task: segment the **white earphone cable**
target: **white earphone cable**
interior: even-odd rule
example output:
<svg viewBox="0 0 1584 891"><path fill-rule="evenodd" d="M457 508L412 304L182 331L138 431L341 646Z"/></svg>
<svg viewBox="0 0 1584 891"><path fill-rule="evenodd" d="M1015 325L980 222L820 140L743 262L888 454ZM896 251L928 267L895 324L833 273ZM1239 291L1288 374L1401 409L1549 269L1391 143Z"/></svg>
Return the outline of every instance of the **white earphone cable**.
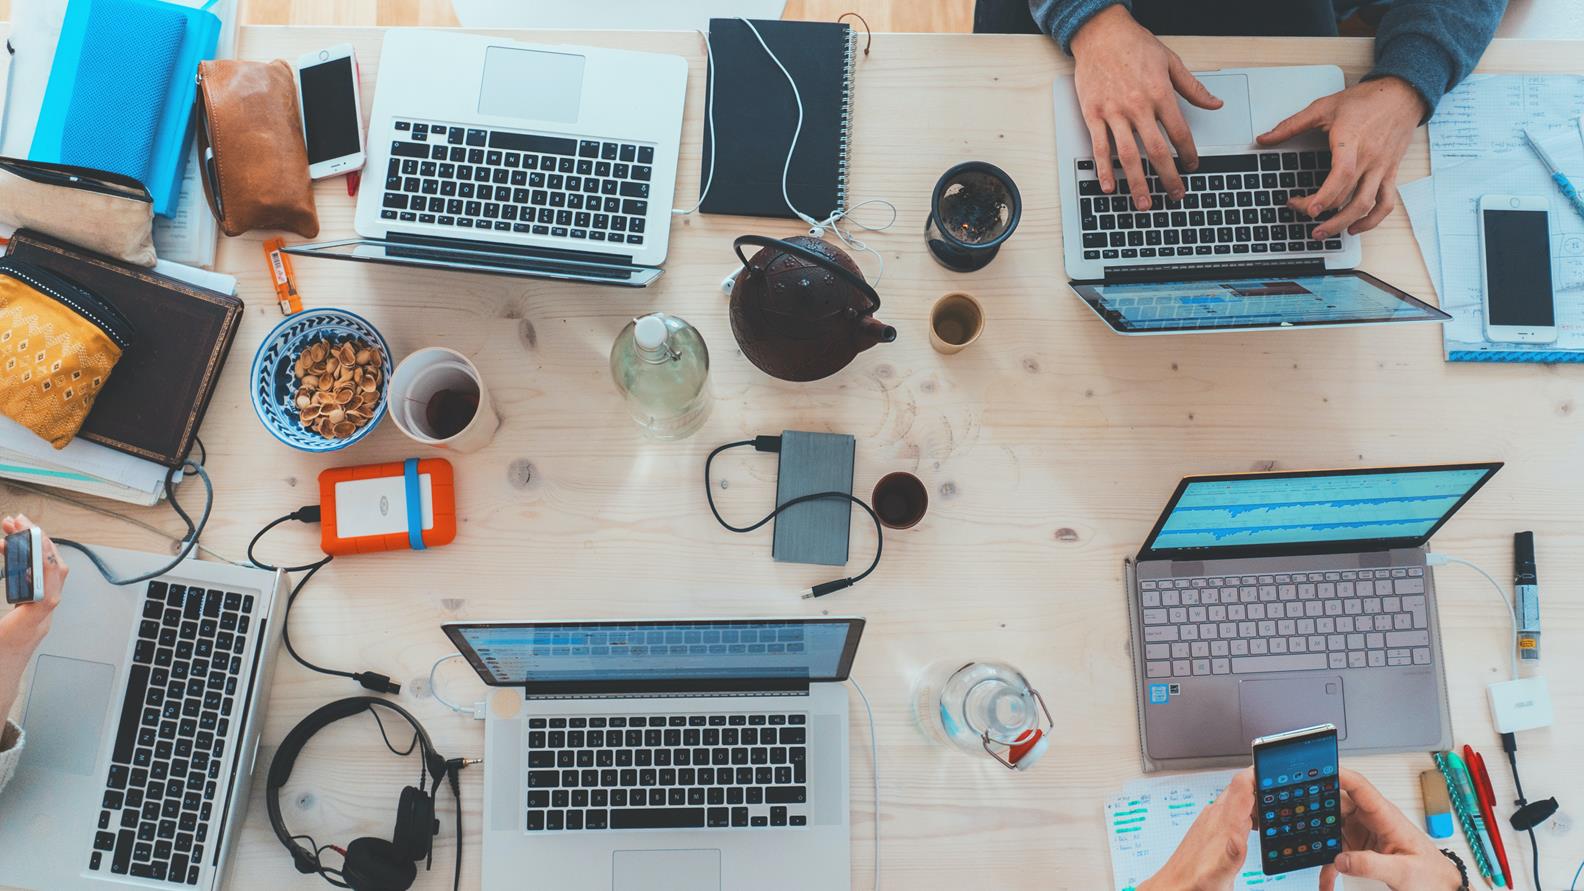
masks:
<svg viewBox="0 0 1584 891"><path fill-rule="evenodd" d="M810 226L810 235L819 239L829 230L848 248L870 254L875 257L879 265L872 285L878 286L884 276L885 260L883 255L843 228L840 224L844 218L865 232L881 232L890 229L897 222L898 212L896 206L886 199L869 199L845 209L839 209L823 220L818 220L796 207L789 195L790 165L794 157L804 118L804 108L796 81L781 61L771 49L756 26L747 18L740 18L791 86L797 110L795 127L783 167L781 186L784 201L793 214ZM704 201L712 182L715 164L714 91L715 68L709 37L700 31L705 43L709 66L709 98L706 111L707 125L712 148L709 168L697 203L689 209L672 209L674 215L685 215L697 211ZM881 225L869 225L852 218L853 211L872 204L883 205L890 210L890 218Z"/></svg>
<svg viewBox="0 0 1584 891"><path fill-rule="evenodd" d="M870 703L863 689L856 679L850 675L847 679L860 696L868 719L872 766L874 812L873 839L873 853L874 891L879 891L881 886L880 843L880 785L878 773L878 750L875 723Z"/></svg>
<svg viewBox="0 0 1584 891"><path fill-rule="evenodd" d="M709 142L711 148L710 163L696 203L689 209L672 208L672 215L684 216L697 211L705 200L712 182L715 165L717 144L715 138L714 115L714 96L715 68L712 47L707 34L700 29L697 33L703 38L706 49L708 68L706 114Z"/></svg>

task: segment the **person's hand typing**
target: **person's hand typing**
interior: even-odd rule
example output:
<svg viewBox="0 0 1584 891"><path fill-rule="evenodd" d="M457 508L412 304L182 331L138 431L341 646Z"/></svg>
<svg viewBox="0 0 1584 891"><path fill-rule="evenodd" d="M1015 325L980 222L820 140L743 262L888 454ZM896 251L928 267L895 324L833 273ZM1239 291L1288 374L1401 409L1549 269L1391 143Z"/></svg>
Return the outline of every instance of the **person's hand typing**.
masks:
<svg viewBox="0 0 1584 891"><path fill-rule="evenodd" d="M1191 132L1176 101L1177 93L1200 108L1215 109L1223 105L1186 67L1180 57L1134 20L1126 8L1115 4L1095 14L1075 33L1070 46L1075 59L1075 88L1090 136L1102 192L1113 193L1117 184L1110 161L1113 142L1137 210L1150 210L1151 200L1138 146L1140 141L1168 196L1175 200L1186 193L1170 148L1175 147L1184 170L1195 170L1199 161Z"/></svg>
<svg viewBox="0 0 1584 891"><path fill-rule="evenodd" d="M1292 209L1313 218L1331 209L1337 212L1314 230L1315 240L1330 238L1345 230L1356 235L1376 227L1396 206L1396 180L1398 167L1427 108L1424 100L1406 81L1390 76L1354 85L1338 93L1322 97L1258 137L1259 144L1269 147L1316 128L1327 132L1332 156L1330 174L1313 194L1296 196L1288 202Z"/></svg>
<svg viewBox="0 0 1584 891"><path fill-rule="evenodd" d="M1320 891L1335 891L1338 875L1372 879L1385 884L1394 891L1454 891L1461 887L1462 879L1454 864L1440 852L1428 835L1361 775L1348 769L1340 771L1343 849L1333 864L1323 867L1320 877Z"/></svg>
<svg viewBox="0 0 1584 891"><path fill-rule="evenodd" d="M1202 811L1177 849L1158 873L1140 885L1138 891L1230 891L1245 862L1254 806L1254 774L1250 768L1239 773L1216 800Z"/></svg>

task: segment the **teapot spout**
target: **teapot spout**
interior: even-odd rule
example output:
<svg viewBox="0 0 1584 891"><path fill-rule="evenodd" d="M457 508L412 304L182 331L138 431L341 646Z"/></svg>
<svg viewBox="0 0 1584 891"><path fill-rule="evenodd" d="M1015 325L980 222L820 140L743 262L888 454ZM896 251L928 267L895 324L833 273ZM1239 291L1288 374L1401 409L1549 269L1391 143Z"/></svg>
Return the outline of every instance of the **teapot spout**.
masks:
<svg viewBox="0 0 1584 891"><path fill-rule="evenodd" d="M866 316L861 319L856 337L857 350L861 352L881 343L890 343L896 340L897 333L895 328L880 321L871 316Z"/></svg>

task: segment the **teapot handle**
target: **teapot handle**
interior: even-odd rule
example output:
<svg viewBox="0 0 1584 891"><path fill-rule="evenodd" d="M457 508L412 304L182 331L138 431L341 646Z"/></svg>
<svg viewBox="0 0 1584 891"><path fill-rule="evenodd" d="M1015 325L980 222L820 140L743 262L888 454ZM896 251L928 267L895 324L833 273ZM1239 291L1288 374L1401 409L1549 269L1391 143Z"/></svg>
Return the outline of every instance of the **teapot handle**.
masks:
<svg viewBox="0 0 1584 891"><path fill-rule="evenodd" d="M801 246L782 240L769 237L749 234L740 236L734 240L733 247L744 269L750 269L749 260L744 256L742 245L747 244L762 247L775 247L805 259L843 279L864 295L871 305L870 314L878 311L881 305L881 300L877 292L860 276L817 253Z"/></svg>

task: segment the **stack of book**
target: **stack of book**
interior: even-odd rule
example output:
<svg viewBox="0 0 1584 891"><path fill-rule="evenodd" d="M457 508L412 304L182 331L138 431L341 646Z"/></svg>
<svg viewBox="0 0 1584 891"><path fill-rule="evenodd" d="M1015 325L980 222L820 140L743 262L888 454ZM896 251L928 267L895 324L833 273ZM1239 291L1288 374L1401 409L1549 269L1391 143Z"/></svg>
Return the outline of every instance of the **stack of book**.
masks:
<svg viewBox="0 0 1584 891"><path fill-rule="evenodd" d="M179 481L240 321L242 302L235 296L236 280L230 276L162 261L152 269L131 266L22 229L12 237L6 252L72 279L116 306L135 328L132 346L125 352L97 399L77 437L59 450L9 418L0 415L0 478L12 479L150 506L164 497L166 474L175 469L173 483Z"/></svg>

